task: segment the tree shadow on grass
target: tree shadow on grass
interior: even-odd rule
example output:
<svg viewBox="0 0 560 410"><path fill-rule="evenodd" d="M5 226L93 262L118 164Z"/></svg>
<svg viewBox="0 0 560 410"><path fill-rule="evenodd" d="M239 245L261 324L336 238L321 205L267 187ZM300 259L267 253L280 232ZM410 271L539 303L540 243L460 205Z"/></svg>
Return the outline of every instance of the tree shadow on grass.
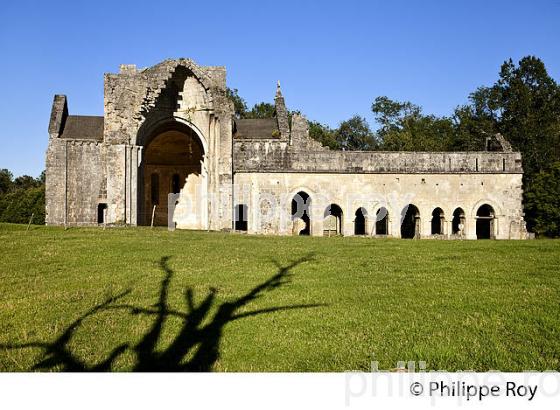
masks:
<svg viewBox="0 0 560 410"><path fill-rule="evenodd" d="M171 309L168 304L169 288L174 273L168 266L169 257L162 257L159 264L165 275L161 283L158 302L150 307L140 307L129 304L118 303L131 292L131 289L109 298L92 308L72 323L52 342L39 341L20 344L0 344L0 349L38 348L42 350L40 358L29 370L47 370L54 369L66 371L111 371L115 360L129 349L136 355L132 371L148 372L153 371L211 371L219 356L220 343L225 325L239 319L284 310L319 307L324 304L303 304L273 307L244 312L238 311L269 292L282 286L290 281L291 269L304 262L313 259L311 254L285 266L276 263L279 271L240 297L229 302L217 303L216 298L217 292L213 287L200 304L195 305L193 289L189 287L185 289L186 312ZM100 312L110 310L123 310L132 315L144 315L154 318L150 328L136 345L122 344L114 348L107 358L96 364L89 365L80 359L71 351L69 344L75 332L82 324L84 320ZM182 326L169 345L162 350L156 350L161 336L168 318L179 318Z"/></svg>

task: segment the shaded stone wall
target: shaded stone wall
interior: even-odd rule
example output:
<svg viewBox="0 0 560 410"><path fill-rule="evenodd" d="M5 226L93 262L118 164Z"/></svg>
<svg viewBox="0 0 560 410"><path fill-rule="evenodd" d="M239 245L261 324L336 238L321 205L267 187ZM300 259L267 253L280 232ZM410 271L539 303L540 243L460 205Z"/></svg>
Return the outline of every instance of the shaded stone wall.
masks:
<svg viewBox="0 0 560 410"><path fill-rule="evenodd" d="M50 225L59 224L84 225L97 223L97 207L99 203L106 203L106 180L105 165L106 147L99 143L86 140L76 140L56 139L51 141L47 152L46 175L46 223Z"/></svg>

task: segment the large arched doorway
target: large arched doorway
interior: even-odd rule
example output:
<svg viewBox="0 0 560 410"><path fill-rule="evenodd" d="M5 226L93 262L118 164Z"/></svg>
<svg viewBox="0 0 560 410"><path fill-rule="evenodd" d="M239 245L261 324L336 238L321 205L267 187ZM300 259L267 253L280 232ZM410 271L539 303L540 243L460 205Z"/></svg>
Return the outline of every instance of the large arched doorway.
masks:
<svg viewBox="0 0 560 410"><path fill-rule="evenodd" d="M443 235L444 233L444 228L445 222L444 211L440 208L438 207L433 210L432 214L431 227L431 234L434 235Z"/></svg>
<svg viewBox="0 0 560 410"><path fill-rule="evenodd" d="M495 236L494 231L495 213L493 207L487 204L484 204L478 208L477 212L476 221L476 229L477 239L494 239Z"/></svg>
<svg viewBox="0 0 560 410"><path fill-rule="evenodd" d="M388 235L389 219L389 214L387 208L383 207L382 207L376 212L376 216L375 233L377 235Z"/></svg>
<svg viewBox="0 0 560 410"><path fill-rule="evenodd" d="M192 199L194 204L189 207L189 212L196 213L198 209L195 204L196 186L200 180L204 155L204 150L200 140L195 132L187 125L177 122L169 122L155 129L150 135L145 146L138 179L140 205L138 221L142 224L147 225L153 224L163 226L168 225L168 194L173 193L179 193ZM189 188L185 189L187 178L192 182ZM191 218L196 219L196 215L190 215Z"/></svg>
<svg viewBox="0 0 560 410"><path fill-rule="evenodd" d="M291 204L291 211L293 226L292 230L294 235L310 235L311 229L310 211L311 201L311 197L305 192L301 191L294 195Z"/></svg>
<svg viewBox="0 0 560 410"><path fill-rule="evenodd" d="M325 236L340 235L342 234L342 222L343 214L342 210L339 206L335 204L330 204L326 209L324 213L323 232Z"/></svg>
<svg viewBox="0 0 560 410"><path fill-rule="evenodd" d="M355 215L354 226L354 234L360 236L366 235L366 221L367 211L362 207L361 207L356 211Z"/></svg>
<svg viewBox="0 0 560 410"><path fill-rule="evenodd" d="M409 239L416 238L420 238L420 214L418 209L414 204L409 204L402 209L401 216L401 238Z"/></svg>

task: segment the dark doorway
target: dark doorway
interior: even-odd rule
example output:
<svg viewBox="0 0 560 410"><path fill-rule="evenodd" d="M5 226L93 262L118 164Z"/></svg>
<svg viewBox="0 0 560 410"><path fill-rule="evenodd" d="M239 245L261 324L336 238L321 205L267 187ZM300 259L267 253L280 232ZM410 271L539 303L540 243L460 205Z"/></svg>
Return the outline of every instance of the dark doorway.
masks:
<svg viewBox="0 0 560 410"><path fill-rule="evenodd" d="M477 210L476 229L477 239L494 239L494 226L495 214L493 209L489 204L484 204Z"/></svg>
<svg viewBox="0 0 560 410"><path fill-rule="evenodd" d="M240 204L236 206L235 211L235 230L238 231L247 231L248 227L248 209L247 205L243 204Z"/></svg>
<svg viewBox="0 0 560 410"><path fill-rule="evenodd" d="M107 205L106 203L99 203L97 209L97 220L98 224L104 224L106 215Z"/></svg>
<svg viewBox="0 0 560 410"><path fill-rule="evenodd" d="M455 235L464 235L465 223L465 216L464 212L462 208L458 208L453 212L452 229L452 233Z"/></svg>
<svg viewBox="0 0 560 410"><path fill-rule="evenodd" d="M378 235L388 235L388 220L389 220L388 216L388 211L385 207L381 207L377 212L376 215L376 219L375 234Z"/></svg>
<svg viewBox="0 0 560 410"><path fill-rule="evenodd" d="M294 226L294 234L301 235L310 235L310 228L311 224L310 215L311 198L309 196L306 192L301 191L296 194L292 200L291 205L291 211L292 219ZM298 220L303 222L301 226L298 224Z"/></svg>
<svg viewBox="0 0 560 410"><path fill-rule="evenodd" d="M442 235L445 233L443 232L444 226L444 213L442 209L438 207L434 209L432 213L431 230L431 234L434 235Z"/></svg>
<svg viewBox="0 0 560 410"><path fill-rule="evenodd" d="M335 204L330 204L326 209L324 215L324 228L323 228L325 236L338 235L342 235L342 218L343 214L342 210L339 206Z"/></svg>
<svg viewBox="0 0 560 410"><path fill-rule="evenodd" d="M354 234L357 235L366 235L366 212L364 208L360 208L356 211L355 216L355 230Z"/></svg>
<svg viewBox="0 0 560 410"><path fill-rule="evenodd" d="M410 204L404 208L401 214L401 238L409 239L416 238L420 238L420 214L418 209L414 204Z"/></svg>

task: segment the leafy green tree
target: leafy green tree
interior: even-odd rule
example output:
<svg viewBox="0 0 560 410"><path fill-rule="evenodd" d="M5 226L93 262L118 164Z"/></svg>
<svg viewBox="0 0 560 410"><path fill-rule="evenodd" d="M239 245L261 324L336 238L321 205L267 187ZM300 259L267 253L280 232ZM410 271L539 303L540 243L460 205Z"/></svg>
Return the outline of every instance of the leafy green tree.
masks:
<svg viewBox="0 0 560 410"><path fill-rule="evenodd" d="M13 185L14 189L20 189L25 190L31 188L37 187L41 185L41 181L32 177L28 175L22 175L24 176L17 177L14 181Z"/></svg>
<svg viewBox="0 0 560 410"><path fill-rule="evenodd" d="M452 119L445 117L438 117L431 115L423 115L420 107L410 102L400 102L392 100L384 96L376 98L371 108L380 127L377 132L380 148L384 150L399 151L448 151L451 147L455 132Z"/></svg>
<svg viewBox="0 0 560 410"><path fill-rule="evenodd" d="M2 195L8 192L12 189L13 183L13 174L7 169L0 169L0 195Z"/></svg>
<svg viewBox="0 0 560 410"><path fill-rule="evenodd" d="M542 189L542 182L546 177L552 164L560 160L560 86L549 75L543 62L536 57L528 56L521 59L516 66L511 59L502 64L498 80L492 87L481 87L472 95L470 107L477 114L468 118L477 122L479 128L499 132L506 137L515 150L522 152L524 173L524 198L526 219L528 228L542 235L548 235L555 232L555 223L552 219L550 228L545 227L546 222L553 215L545 204L553 204ZM538 182L533 180L538 177ZM543 198L538 197L545 194Z"/></svg>
<svg viewBox="0 0 560 410"><path fill-rule="evenodd" d="M312 139L316 140L322 144L322 145L334 150L340 150L341 146L337 140L335 130L333 130L329 127L318 122L314 121L309 121L309 135Z"/></svg>
<svg viewBox="0 0 560 410"><path fill-rule="evenodd" d="M362 151L373 150L376 148L377 144L375 137L368 124L365 118L356 115L348 120L341 122L338 128L335 132L335 138L341 148L348 150L358 150Z"/></svg>
<svg viewBox="0 0 560 410"><path fill-rule="evenodd" d="M556 162L546 171L543 170L536 174L526 189L525 204L527 214L531 216L532 220L533 230L537 235L543 235L552 237L556 237L560 236L560 162Z"/></svg>
<svg viewBox="0 0 560 410"><path fill-rule="evenodd" d="M488 87L479 87L477 90L469 95L469 102L456 108L454 112L453 119L455 131L451 149L454 151L478 151L485 150L485 144L486 138L499 132L499 110L495 103L495 90Z"/></svg>
<svg viewBox="0 0 560 410"><path fill-rule="evenodd" d="M247 106L244 99L238 95L238 89L232 89L228 87L226 90L226 94L229 99L233 102L234 106L234 113L237 118L243 118L247 110Z"/></svg>
<svg viewBox="0 0 560 410"><path fill-rule="evenodd" d="M556 160L560 159L560 87L548 74L543 62L535 57L529 56L521 59L516 67L511 59L502 65L499 79L488 93L487 103L494 116L498 118L498 129L510 142L514 147L522 152L525 173L529 180L537 172L548 167Z"/></svg>
<svg viewBox="0 0 560 410"><path fill-rule="evenodd" d="M42 225L45 221L45 198L44 171L38 179L26 175L18 177L12 183L11 179L12 173L5 169L0 171L0 183L3 187L0 193L0 222L21 223L27 223L33 213L33 223ZM7 190L4 190L7 180L9 182Z"/></svg>
<svg viewBox="0 0 560 410"><path fill-rule="evenodd" d="M276 110L274 105L269 103L261 102L262 103L255 104L250 111L246 112L242 118L254 119L258 119L273 118L275 117Z"/></svg>

